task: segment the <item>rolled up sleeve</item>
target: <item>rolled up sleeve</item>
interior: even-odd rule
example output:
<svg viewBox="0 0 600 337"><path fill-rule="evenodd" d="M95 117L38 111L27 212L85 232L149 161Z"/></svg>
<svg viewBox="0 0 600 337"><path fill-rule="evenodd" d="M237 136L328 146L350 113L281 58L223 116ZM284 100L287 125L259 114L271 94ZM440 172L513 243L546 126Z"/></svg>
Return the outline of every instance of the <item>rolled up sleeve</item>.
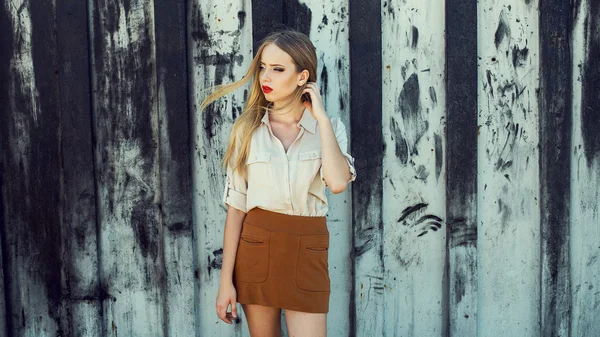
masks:
<svg viewBox="0 0 600 337"><path fill-rule="evenodd" d="M241 176L238 170L234 170L230 162L227 166L227 172L225 182L224 192L223 197L223 203L230 206L247 213L247 182L245 178ZM237 151L235 151L231 162L235 162Z"/></svg>
<svg viewBox="0 0 600 337"><path fill-rule="evenodd" d="M356 170L354 164L354 159L348 152L348 143L347 134L345 126L339 117L332 117L331 120L332 124L338 144L342 153L346 159L348 164L351 175L350 181L349 179L348 184L356 179ZM323 169L321 166L320 171L320 176L322 181L325 186L327 186L325 181L323 177Z"/></svg>

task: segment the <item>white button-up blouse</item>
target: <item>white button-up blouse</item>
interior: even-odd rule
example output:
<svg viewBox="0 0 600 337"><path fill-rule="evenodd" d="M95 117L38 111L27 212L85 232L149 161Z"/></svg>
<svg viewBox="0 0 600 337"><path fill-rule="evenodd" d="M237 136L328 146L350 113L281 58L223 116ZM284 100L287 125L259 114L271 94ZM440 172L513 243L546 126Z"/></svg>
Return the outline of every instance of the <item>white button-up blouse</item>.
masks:
<svg viewBox="0 0 600 337"><path fill-rule="evenodd" d="M326 184L322 177L320 132L317 120L313 118L309 110L305 109L302 117L298 124L300 131L296 139L289 147L286 153L281 142L273 133L269 121L267 112L262 119L262 124L255 131L252 137L249 156L247 162L248 178L247 180L228 164L225 188L223 199L223 203L247 213L251 209L255 207L267 210L291 215L310 216L326 216L328 206L325 191ZM346 129L344 125L338 117L331 117L330 119L340 148L348 163L352 176L350 181L354 181L356 177L354 159L347 151L348 143Z"/></svg>

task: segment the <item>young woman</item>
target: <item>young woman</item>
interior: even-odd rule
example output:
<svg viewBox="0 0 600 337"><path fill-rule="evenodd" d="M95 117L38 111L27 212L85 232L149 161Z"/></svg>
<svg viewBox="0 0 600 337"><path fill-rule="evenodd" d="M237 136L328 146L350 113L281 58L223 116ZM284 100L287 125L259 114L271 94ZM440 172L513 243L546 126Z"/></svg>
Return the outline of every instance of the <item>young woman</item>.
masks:
<svg viewBox="0 0 600 337"><path fill-rule="evenodd" d="M228 207L224 235L224 246L220 285L216 301L217 315L229 325L236 316L236 302L241 303L252 336L281 336L281 309L285 311L286 322L290 336L325 336L330 292L328 269L329 234L326 223L327 202L325 186L335 193L344 191L348 183L356 178L353 158L348 154L346 130L339 118L328 118L316 81L317 58L314 46L306 35L291 30L270 34L263 41L256 54L246 75L240 81L219 87L203 101L200 109L252 79L250 94L243 113L235 120L223 162L227 172L223 201ZM231 305L231 313L226 311Z"/></svg>

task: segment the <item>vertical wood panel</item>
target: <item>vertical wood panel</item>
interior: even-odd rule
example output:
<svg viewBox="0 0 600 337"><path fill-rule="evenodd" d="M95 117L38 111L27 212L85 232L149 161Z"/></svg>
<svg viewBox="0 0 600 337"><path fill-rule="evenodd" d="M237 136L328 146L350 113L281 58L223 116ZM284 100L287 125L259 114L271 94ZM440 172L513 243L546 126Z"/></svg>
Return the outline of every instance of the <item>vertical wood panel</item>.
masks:
<svg viewBox="0 0 600 337"><path fill-rule="evenodd" d="M479 97L478 197L478 289L479 293L478 316L478 335L483 336L515 335L524 336L539 336L540 283L539 279L540 263L539 153L537 92L539 67L538 14L537 1L481 1L478 6L479 28L478 52L480 59L479 84Z"/></svg>
<svg viewBox="0 0 600 337"><path fill-rule="evenodd" d="M57 2L56 14L57 30L57 44L59 63L57 83L59 87L61 113L61 125L62 197L62 247L63 269L62 274L63 312L61 318L62 334L77 336L90 335L101 336L101 319L99 315L101 308L98 269L96 207L92 137L88 31L88 14L86 2L71 0Z"/></svg>
<svg viewBox="0 0 600 337"><path fill-rule="evenodd" d="M302 2L310 11L311 20L304 20L310 23L310 39L316 47L318 60L317 81L324 100L325 108L329 116L339 116L348 129L348 138L352 137L349 120L349 91L348 24L348 2L333 0L325 2L314 0ZM344 193L336 195L326 188L329 210L327 216L327 223L330 233L329 270L331 282L331 291L327 327L329 336L347 336L349 332L350 303L352 282L351 275L352 266L351 259L351 242L352 230L351 183ZM294 8L289 5L288 12Z"/></svg>
<svg viewBox="0 0 600 337"><path fill-rule="evenodd" d="M92 54L94 115L95 157L100 233L100 281L103 288L103 328L105 336L158 336L164 334L163 306L164 276L161 217L159 208L160 196L158 161L158 125L157 121L153 2L140 2L95 0L90 3L92 22Z"/></svg>
<svg viewBox="0 0 600 337"><path fill-rule="evenodd" d="M445 193L444 136L445 92L444 10L439 8L439 1L388 1L382 6L383 50L383 112L382 116L385 146L383 166L383 190L384 254L385 276L382 291L385 295L384 318L384 333L390 336L440 336L444 334L443 303L443 277L445 270Z"/></svg>
<svg viewBox="0 0 600 337"><path fill-rule="evenodd" d="M541 335L550 337L570 336L570 316L571 298L569 264L569 216L571 152L571 73L571 53L569 40L571 11L568 1L540 1L540 68L550 70L541 72L539 101L540 137L540 180L541 194L540 199L541 221L541 304Z"/></svg>
<svg viewBox="0 0 600 337"><path fill-rule="evenodd" d="M447 143L446 152L447 182L446 191L447 221L447 304L446 311L449 336L477 336L477 330L477 198L476 194L477 186L477 69L477 1L446 0L446 51L447 73L446 84L447 100L446 135Z"/></svg>
<svg viewBox="0 0 600 337"><path fill-rule="evenodd" d="M195 332L195 311L197 303L194 296L194 258L191 191L192 187L191 170L191 155L190 122L188 96L187 33L186 1L176 1L156 0L154 4L156 39L159 131L160 145L160 169L162 225L164 229L163 238L165 253L165 273L166 286L164 310L166 329L169 336L193 336Z"/></svg>
<svg viewBox="0 0 600 337"><path fill-rule="evenodd" d="M9 259L6 254L7 248L7 242L6 237L8 233L5 203L7 203L6 197L4 196L6 189L4 180L6 179L6 153L8 150L9 142L7 137L8 133L8 117L11 112L7 103L0 106L0 265L0 334L4 336L8 336L9 326L12 311L10 305L9 271L5 259ZM9 102L11 95L8 89L8 83L11 76L10 64L13 54L13 24L11 20L7 8L3 2L0 6L0 31L4 32L0 37L0 102Z"/></svg>
<svg viewBox="0 0 600 337"><path fill-rule="evenodd" d="M57 68L55 9L51 1L36 2L34 7L29 1L3 1L1 10L5 30L2 35L11 35L1 52L4 72L2 91L3 102L1 118L1 153L4 207L3 250L6 294L8 334L20 336L51 336L67 327L61 326L61 317L63 313L61 288L62 250L61 232L60 183L61 164L60 159L60 106L58 102L58 88L54 80Z"/></svg>
<svg viewBox="0 0 600 337"><path fill-rule="evenodd" d="M4 280L5 276L3 258L4 256L2 252L5 245L4 234L5 230L4 219L4 209L2 193L3 191L2 185L2 181L0 178L0 335L8 336L7 323L7 319L6 302L5 300L7 293ZM3 74L0 74L0 78L4 78L1 75Z"/></svg>
<svg viewBox="0 0 600 337"><path fill-rule="evenodd" d="M597 92L600 85L600 62L598 56L600 52L600 0L585 0L575 2L575 18L572 36L573 64L573 112L571 174L571 197L570 201L571 211L570 241L571 251L571 262L570 266L572 306L571 315L571 336L600 336L600 325L597 320L600 313L600 242L600 139L598 131L600 127L600 97Z"/></svg>
<svg viewBox="0 0 600 337"><path fill-rule="evenodd" d="M247 19L251 17L251 6L249 0L213 1L200 0L190 2L190 46L190 97L192 105L193 127L192 135L194 152L192 163L193 185L193 218L196 225L194 235L196 241L198 268L196 274L198 285L198 302L199 325L197 331L206 336L248 336L249 334L241 306L237 306L238 317L233 326L221 322L215 312L215 302L219 284L222 261L224 227L227 207L222 203L225 178L221 163L233 122L242 112L248 85L214 103L201 112L196 110L213 85L228 83L241 79L248 69L252 56L252 36L251 26Z"/></svg>
<svg viewBox="0 0 600 337"><path fill-rule="evenodd" d="M357 173L361 178L352 183L353 227L353 285L351 303L350 334L358 336L383 336L384 321L383 282L384 269L383 260L383 231L382 208L383 196L382 186L383 174L382 169L384 144L382 134L382 94L380 89L382 84L381 1L372 1L366 2L350 0L349 5L350 104L350 125L352 132L350 143Z"/></svg>
<svg viewBox="0 0 600 337"><path fill-rule="evenodd" d="M271 32L284 27L283 24L284 10L283 5L285 0L251 0L252 14L248 23L251 25L253 42L252 49L254 51L258 50L261 41Z"/></svg>

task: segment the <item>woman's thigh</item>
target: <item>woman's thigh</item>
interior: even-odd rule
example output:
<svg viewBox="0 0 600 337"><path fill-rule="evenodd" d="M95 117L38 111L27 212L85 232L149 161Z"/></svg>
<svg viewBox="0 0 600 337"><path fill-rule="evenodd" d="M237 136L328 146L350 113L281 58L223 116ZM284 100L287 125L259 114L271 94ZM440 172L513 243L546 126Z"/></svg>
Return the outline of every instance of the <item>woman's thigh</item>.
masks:
<svg viewBox="0 0 600 337"><path fill-rule="evenodd" d="M253 304L241 304L246 318L251 336L281 337L281 310L282 309Z"/></svg>
<svg viewBox="0 0 600 337"><path fill-rule="evenodd" d="M286 325L287 323L289 337L325 337L327 328L326 329L327 313L309 313L296 311L285 309Z"/></svg>

